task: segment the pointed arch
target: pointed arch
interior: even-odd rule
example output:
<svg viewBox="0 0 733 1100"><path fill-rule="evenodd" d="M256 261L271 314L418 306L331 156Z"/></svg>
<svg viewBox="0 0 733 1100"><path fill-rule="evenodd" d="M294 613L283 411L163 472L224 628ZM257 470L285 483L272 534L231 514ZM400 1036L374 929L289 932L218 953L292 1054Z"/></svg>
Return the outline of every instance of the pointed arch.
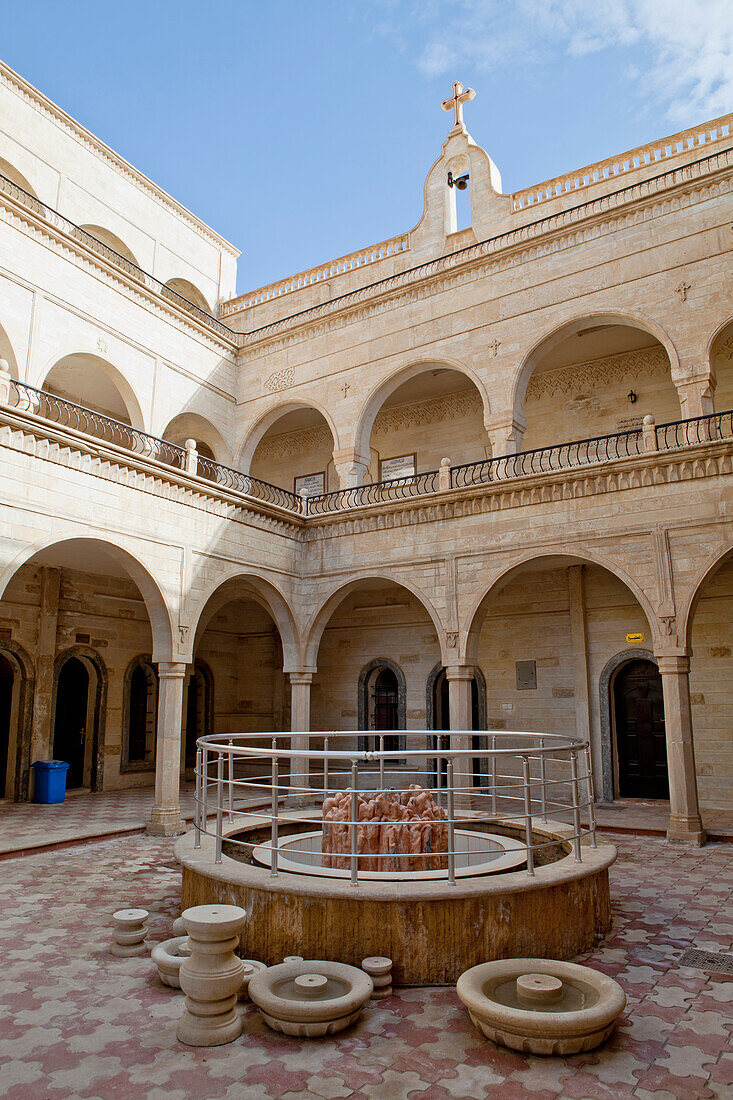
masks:
<svg viewBox="0 0 733 1100"><path fill-rule="evenodd" d="M236 462L237 468L245 473L249 473L252 461L257 447L270 428L274 426L280 419L292 412L300 410L313 410L322 416L330 430L333 442L333 449L337 450L340 446L338 432L332 416L328 409L320 403L309 398L291 400L273 405L264 413L260 417L249 430L239 450Z"/></svg>
<svg viewBox="0 0 733 1100"><path fill-rule="evenodd" d="M511 407L516 418L522 419L528 383L541 358L557 345L586 325L619 325L644 331L663 346L669 358L672 380L680 373L679 356L675 345L668 333L657 322L643 314L634 311L609 309L578 314L569 312L565 319L558 324L556 319L521 359L512 383Z"/></svg>
<svg viewBox="0 0 733 1100"><path fill-rule="evenodd" d="M323 633L332 615L345 598L368 581L380 581L393 584L406 590L418 601L433 623L441 651L443 654L445 633L440 616L431 601L412 582L393 576L386 572L372 571L338 585L328 594L314 613L303 631L304 668L316 672L319 647Z"/></svg>
<svg viewBox="0 0 733 1100"><path fill-rule="evenodd" d="M484 383L472 369L457 360L442 357L416 360L392 372L375 385L364 403L355 426L354 443L355 452L360 455L368 456L370 452L370 443L373 426L379 411L394 391L413 378L430 370L439 369L451 370L463 375L477 390L480 396L483 408L484 422L488 421L491 411L490 399Z"/></svg>
<svg viewBox="0 0 733 1100"><path fill-rule="evenodd" d="M562 557L569 564L581 564L594 565L605 570L626 586L639 604L647 620L655 643L660 640L658 632L658 622L656 612L643 588L617 563L584 548L574 550L529 550L510 564L502 568L482 594L475 598L466 618L467 625L460 650L462 656L468 663L476 665L478 657L478 643L488 601L520 571L522 567L532 562Z"/></svg>
<svg viewBox="0 0 733 1100"><path fill-rule="evenodd" d="M24 548L0 572L0 600L11 579L23 565L30 563L37 555L56 547L63 547L70 551L79 550L82 555L85 548L101 550L121 567L138 587L146 607L150 623L153 640L153 661L171 661L173 657L173 634L172 617L159 582L132 551L120 543L115 543L108 538L100 539L70 534L66 537L40 538Z"/></svg>

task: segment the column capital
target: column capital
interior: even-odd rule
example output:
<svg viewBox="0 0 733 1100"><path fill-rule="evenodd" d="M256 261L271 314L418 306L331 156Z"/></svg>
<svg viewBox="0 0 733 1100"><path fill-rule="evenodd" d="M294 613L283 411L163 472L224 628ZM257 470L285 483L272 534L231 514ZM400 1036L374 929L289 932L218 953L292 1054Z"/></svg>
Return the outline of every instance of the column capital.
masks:
<svg viewBox="0 0 733 1100"><path fill-rule="evenodd" d="M157 666L159 678L170 679L184 679L189 663L183 662L157 661Z"/></svg>
<svg viewBox="0 0 733 1100"><path fill-rule="evenodd" d="M689 674L690 666L690 658L688 654L680 651L669 653L655 653L656 658L660 675L671 674Z"/></svg>
<svg viewBox="0 0 733 1100"><path fill-rule="evenodd" d="M468 681L472 680L475 672L475 667L472 663L471 665L450 665L445 667L446 680L451 681L459 681L463 680Z"/></svg>

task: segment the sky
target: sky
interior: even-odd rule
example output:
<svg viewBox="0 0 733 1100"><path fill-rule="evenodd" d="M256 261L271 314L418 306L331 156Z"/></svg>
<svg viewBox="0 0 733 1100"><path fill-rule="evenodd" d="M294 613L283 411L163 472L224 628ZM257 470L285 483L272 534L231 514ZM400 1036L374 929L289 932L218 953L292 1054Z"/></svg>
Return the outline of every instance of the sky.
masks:
<svg viewBox="0 0 733 1100"><path fill-rule="evenodd" d="M0 55L4 61L241 250L238 284L240 293L411 229L421 217L423 183L452 122L439 106L457 79L477 92L463 115L472 137L489 152L502 174L504 192L516 190L733 110L733 0L265 0L125 0L0 0Z"/></svg>

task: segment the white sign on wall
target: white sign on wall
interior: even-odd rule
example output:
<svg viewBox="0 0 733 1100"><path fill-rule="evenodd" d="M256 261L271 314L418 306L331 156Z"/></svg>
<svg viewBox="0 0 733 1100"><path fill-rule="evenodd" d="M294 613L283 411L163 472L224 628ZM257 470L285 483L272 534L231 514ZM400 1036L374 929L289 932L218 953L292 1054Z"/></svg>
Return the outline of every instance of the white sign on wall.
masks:
<svg viewBox="0 0 733 1100"><path fill-rule="evenodd" d="M325 493L325 472L319 472L301 476L294 479L294 493L299 497L304 489L308 497L319 495Z"/></svg>
<svg viewBox="0 0 733 1100"><path fill-rule="evenodd" d="M416 470L416 454L413 453L380 460L380 481L393 480L400 478L414 477Z"/></svg>

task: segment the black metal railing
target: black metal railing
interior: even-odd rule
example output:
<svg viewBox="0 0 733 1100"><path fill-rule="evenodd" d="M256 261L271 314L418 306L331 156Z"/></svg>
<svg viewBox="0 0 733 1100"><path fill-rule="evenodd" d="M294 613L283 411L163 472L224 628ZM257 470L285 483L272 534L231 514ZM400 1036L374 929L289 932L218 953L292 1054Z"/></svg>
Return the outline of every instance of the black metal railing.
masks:
<svg viewBox="0 0 733 1100"><path fill-rule="evenodd" d="M426 473L372 483L309 497L304 500L306 515L316 515L374 504L378 504L408 499L436 492L439 487L439 471L432 471Z"/></svg>
<svg viewBox="0 0 733 1100"><path fill-rule="evenodd" d="M305 516L322 516L357 508L427 497L442 490L457 489L512 480L530 476L592 467L616 460L659 452L668 452L720 440L733 440L733 410L659 425L647 424L639 429L556 445L373 483L302 498L291 492L196 453L196 474L216 485ZM53 393L10 379L8 405L124 448L146 458L154 459L186 473L187 469L187 449Z"/></svg>
<svg viewBox="0 0 733 1100"><path fill-rule="evenodd" d="M432 493L442 488L458 489L536 475L593 466L657 451L671 451L712 441L733 438L733 410L720 413L581 440L455 466L449 468L450 481L441 485L440 471L432 471L393 481L378 482L307 498L305 515L320 515Z"/></svg>
<svg viewBox="0 0 733 1100"><path fill-rule="evenodd" d="M77 404L65 398L48 391L35 388L25 383L13 380L10 385L8 404L13 408L28 412L62 426L70 428L124 448L144 457L152 458L179 469L185 469L186 452L184 448L154 436L105 414Z"/></svg>
<svg viewBox="0 0 733 1100"><path fill-rule="evenodd" d="M4 192L31 209L49 223L78 240L92 250L149 288L185 310L206 325L231 341L236 341L236 333L208 312L142 269L138 265L56 211L0 173L0 191Z"/></svg>
<svg viewBox="0 0 733 1100"><path fill-rule="evenodd" d="M292 492L281 488L224 465L199 454L198 459L197 474L216 484L268 503L297 512L303 511L303 501Z"/></svg>

